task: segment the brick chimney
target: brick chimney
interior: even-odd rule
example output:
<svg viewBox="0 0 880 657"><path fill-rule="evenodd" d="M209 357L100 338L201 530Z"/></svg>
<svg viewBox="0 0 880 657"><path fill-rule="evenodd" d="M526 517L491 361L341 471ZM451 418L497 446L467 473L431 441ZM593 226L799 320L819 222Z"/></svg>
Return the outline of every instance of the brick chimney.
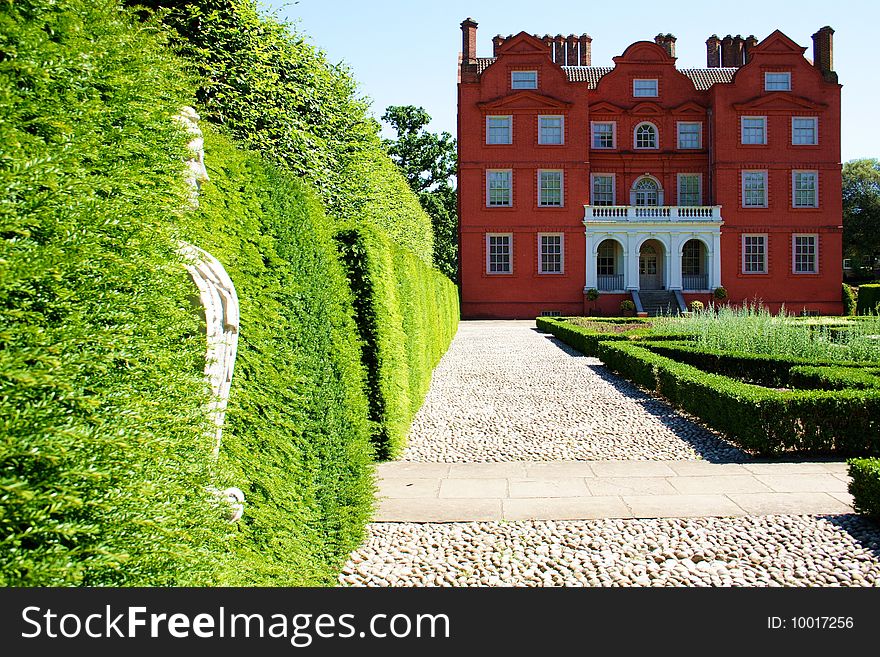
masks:
<svg viewBox="0 0 880 657"><path fill-rule="evenodd" d="M660 33L654 39L655 43L664 49L670 57L675 57L675 49L676 37L669 33L665 34Z"/></svg>
<svg viewBox="0 0 880 657"><path fill-rule="evenodd" d="M499 51L505 40L500 34L493 37L492 41L493 45L493 57L497 57Z"/></svg>
<svg viewBox="0 0 880 657"><path fill-rule="evenodd" d="M592 38L587 34L583 34L579 36L580 50L580 66L591 66L591 46Z"/></svg>
<svg viewBox="0 0 880 657"><path fill-rule="evenodd" d="M577 66L579 62L578 51L579 41L577 35L572 34L568 36L567 41L567 61L566 59L567 66Z"/></svg>
<svg viewBox="0 0 880 657"><path fill-rule="evenodd" d="M728 34L722 39L721 46L721 63L722 67L733 67L737 66L735 58L734 38Z"/></svg>
<svg viewBox="0 0 880 657"><path fill-rule="evenodd" d="M754 35L750 35L744 40L743 45L743 64L749 63L750 58L752 49L756 47L758 43L758 39Z"/></svg>
<svg viewBox="0 0 880 657"><path fill-rule="evenodd" d="M819 29L816 33L812 35L814 56L813 59L814 66L824 73L828 73L833 71L833 37L834 31L830 26L826 26Z"/></svg>
<svg viewBox="0 0 880 657"><path fill-rule="evenodd" d="M555 49L553 60L556 63L560 65L565 65L565 49L566 39L563 35L559 34L554 37Z"/></svg>
<svg viewBox="0 0 880 657"><path fill-rule="evenodd" d="M713 34L706 40L707 52L707 67L712 68L716 68L721 66L721 41L717 35Z"/></svg>
<svg viewBox="0 0 880 657"><path fill-rule="evenodd" d="M466 64L475 62L477 55L477 31L478 23L468 16L461 24L462 34L462 63Z"/></svg>
<svg viewBox="0 0 880 657"><path fill-rule="evenodd" d="M742 36L738 34L733 38L733 52L734 62L733 66L739 67L742 66L744 59L743 57L744 53L744 40Z"/></svg>

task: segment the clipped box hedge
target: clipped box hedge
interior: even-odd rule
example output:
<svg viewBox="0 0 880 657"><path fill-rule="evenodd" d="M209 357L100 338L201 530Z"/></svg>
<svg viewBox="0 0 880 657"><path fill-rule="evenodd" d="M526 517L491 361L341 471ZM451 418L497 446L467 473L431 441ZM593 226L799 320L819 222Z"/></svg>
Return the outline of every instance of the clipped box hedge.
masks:
<svg viewBox="0 0 880 657"><path fill-rule="evenodd" d="M400 455L405 445L407 432L413 417L421 406L430 384L432 371L454 336L459 318L457 288L449 279L407 250L396 245L380 228L373 226L357 226L336 232L336 239L351 284L362 347L362 361L367 373L373 442L379 459L390 459Z"/></svg>
<svg viewBox="0 0 880 657"><path fill-rule="evenodd" d="M603 341L648 341L652 342L681 341L687 337L679 334L670 335L666 334L653 333L650 326L630 330L620 333L593 331L588 328L570 322L563 318L538 317L535 322L538 329L554 335L588 356L597 356L599 343ZM650 321L642 318L596 318L598 323L605 323L610 325L646 323ZM588 321L593 322L594 318L590 317Z"/></svg>
<svg viewBox="0 0 880 657"><path fill-rule="evenodd" d="M860 315L869 314L877 314L880 310L877 305L880 305L880 285L876 284L864 284L859 286L858 291L856 309L856 313Z"/></svg>
<svg viewBox="0 0 880 657"><path fill-rule="evenodd" d="M675 405L689 412L724 434L733 442L748 450L770 455L791 451L807 454L833 453L862 456L880 454L880 392L856 390L828 391L779 391L741 382L722 375L712 374L654 353L639 345L615 342L604 342L599 345L599 358L610 368L648 390L656 391Z"/></svg>
<svg viewBox="0 0 880 657"><path fill-rule="evenodd" d="M795 366L790 369L789 383L791 387L797 388L831 390L854 389L880 389L880 368L872 367L821 366Z"/></svg>
<svg viewBox="0 0 880 657"><path fill-rule="evenodd" d="M851 478L848 488L854 499L854 507L856 511L880 522L880 458L858 458L849 460L848 472Z"/></svg>

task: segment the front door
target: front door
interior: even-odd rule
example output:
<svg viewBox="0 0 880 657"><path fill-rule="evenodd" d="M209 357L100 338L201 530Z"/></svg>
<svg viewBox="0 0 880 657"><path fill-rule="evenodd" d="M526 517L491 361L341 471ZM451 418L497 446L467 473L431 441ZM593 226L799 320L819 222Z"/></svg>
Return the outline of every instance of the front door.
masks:
<svg viewBox="0 0 880 657"><path fill-rule="evenodd" d="M662 272L660 266L658 249L650 243L646 243L640 250L639 261L639 287L643 290L658 290L663 288Z"/></svg>

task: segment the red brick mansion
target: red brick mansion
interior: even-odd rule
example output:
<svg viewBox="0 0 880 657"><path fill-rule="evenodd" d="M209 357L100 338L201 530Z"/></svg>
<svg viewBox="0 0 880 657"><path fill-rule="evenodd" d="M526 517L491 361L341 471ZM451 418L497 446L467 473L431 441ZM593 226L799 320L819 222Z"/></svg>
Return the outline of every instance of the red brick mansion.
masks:
<svg viewBox="0 0 880 657"><path fill-rule="evenodd" d="M813 35L813 62L804 57L805 49L777 30L765 39L711 36L707 41L707 68L676 68L675 37L669 34L631 44L610 66L592 66L590 36L535 36L525 33L493 39L493 57L477 57L477 23L470 18L462 22L463 40L458 89L459 192L462 316L468 318L529 318L544 314L619 314L620 301L631 298L639 310L682 307L694 298L707 303L721 286L734 304L757 298L775 310L784 303L791 312L841 313L841 237L840 88L832 61L832 28L824 27ZM587 298L591 289L600 292L597 301Z"/></svg>

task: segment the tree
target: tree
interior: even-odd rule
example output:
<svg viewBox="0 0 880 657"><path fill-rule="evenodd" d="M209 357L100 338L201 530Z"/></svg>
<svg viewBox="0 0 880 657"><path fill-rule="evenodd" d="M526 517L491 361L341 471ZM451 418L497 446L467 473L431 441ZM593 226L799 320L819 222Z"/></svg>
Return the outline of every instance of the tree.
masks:
<svg viewBox="0 0 880 657"><path fill-rule="evenodd" d="M843 245L844 257L852 259L854 268L872 267L876 256L880 255L880 162L876 159L859 159L845 163L843 167Z"/></svg>
<svg viewBox="0 0 880 657"><path fill-rule="evenodd" d="M381 119L395 128L397 139L384 141L389 154L403 173L412 190L417 193L422 207L431 218L434 232L434 264L452 280L456 280L458 256L457 213L457 193L451 181L456 172L456 141L448 132L432 133L425 130L431 118L424 108L413 106L389 106Z"/></svg>

